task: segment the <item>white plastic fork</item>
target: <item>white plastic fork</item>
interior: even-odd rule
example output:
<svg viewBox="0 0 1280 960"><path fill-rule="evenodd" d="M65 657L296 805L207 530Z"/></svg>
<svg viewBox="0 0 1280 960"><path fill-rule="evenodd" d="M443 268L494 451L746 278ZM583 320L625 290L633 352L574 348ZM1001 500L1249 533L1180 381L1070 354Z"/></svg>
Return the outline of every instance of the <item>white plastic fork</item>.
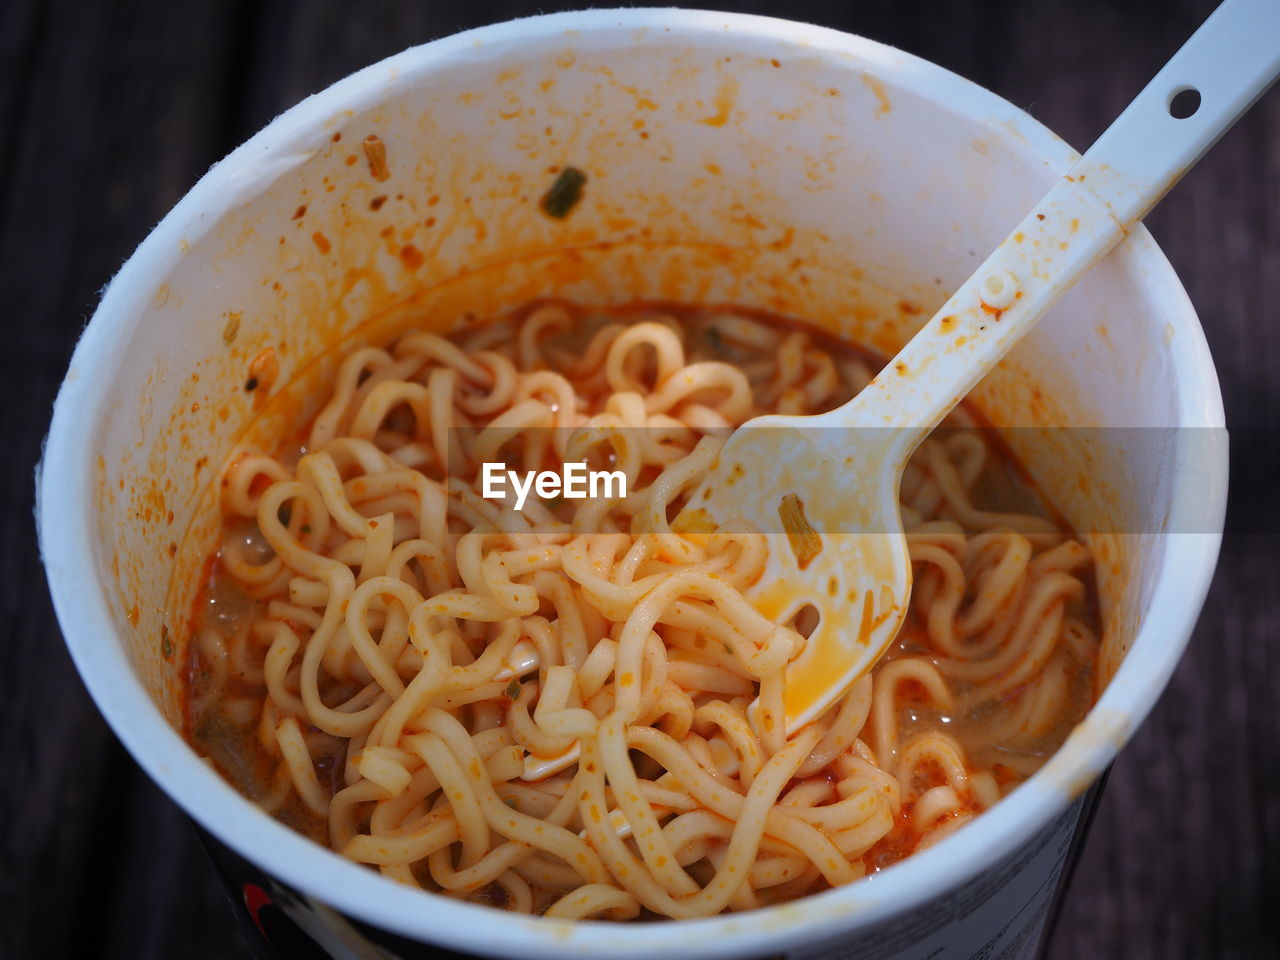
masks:
<svg viewBox="0 0 1280 960"><path fill-rule="evenodd" d="M836 410L814 417L767 416L750 421L728 438L712 471L690 499L677 524L693 530L735 526L773 534L767 572L747 595L766 616L783 624L808 604L818 609L819 623L785 671L784 718L756 716L768 725L782 718L789 736L820 715L878 660L895 636L905 616L911 587L911 567L899 510L899 484L908 457L936 425L1038 320L1065 290L1122 239L1270 85L1280 70L1280 0L1226 0L1104 133L862 393Z"/></svg>

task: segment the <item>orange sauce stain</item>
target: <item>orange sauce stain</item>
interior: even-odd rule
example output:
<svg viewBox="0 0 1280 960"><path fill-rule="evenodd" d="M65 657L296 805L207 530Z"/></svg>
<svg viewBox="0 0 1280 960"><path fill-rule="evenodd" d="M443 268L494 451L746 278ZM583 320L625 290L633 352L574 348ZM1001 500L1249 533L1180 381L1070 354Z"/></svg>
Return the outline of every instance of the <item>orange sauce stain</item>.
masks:
<svg viewBox="0 0 1280 960"><path fill-rule="evenodd" d="M876 98L878 105L875 116L883 116L890 112L892 106L884 84L876 77L869 73L863 73L862 80Z"/></svg>
<svg viewBox="0 0 1280 960"><path fill-rule="evenodd" d="M424 259L423 255L419 249L412 244L407 244L400 249L399 254L399 258L406 269L411 270L415 270L422 266Z"/></svg>
<svg viewBox="0 0 1280 960"><path fill-rule="evenodd" d="M723 127L728 121L735 105L739 86L738 81L731 77L726 77L713 100L713 104L716 112L708 117L704 118L701 122L710 127Z"/></svg>
<svg viewBox="0 0 1280 960"><path fill-rule="evenodd" d="M259 409L265 402L280 373L280 366L274 347L267 347L251 361L245 386L245 390L254 394L254 408Z"/></svg>
<svg viewBox="0 0 1280 960"><path fill-rule="evenodd" d="M231 312L227 314L228 319L223 331L222 335L224 342L229 345L233 343L237 336L242 316L242 312Z"/></svg>
<svg viewBox="0 0 1280 960"><path fill-rule="evenodd" d="M385 144L374 133L365 138L362 144L363 150L367 159L370 173L376 181L384 181L388 179L390 174L387 164Z"/></svg>

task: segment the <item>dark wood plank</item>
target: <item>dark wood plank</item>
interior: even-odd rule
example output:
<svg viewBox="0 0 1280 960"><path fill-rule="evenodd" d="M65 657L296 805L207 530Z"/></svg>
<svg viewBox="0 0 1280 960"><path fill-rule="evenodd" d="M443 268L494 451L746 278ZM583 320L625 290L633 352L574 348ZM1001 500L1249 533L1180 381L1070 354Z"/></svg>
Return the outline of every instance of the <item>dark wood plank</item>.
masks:
<svg viewBox="0 0 1280 960"><path fill-rule="evenodd" d="M226 85L226 9L218 3L123 5L36 2L1 7L0 119L5 123L0 158L0 260L3 264L7 330L0 366L0 443L7 452L0 476L0 501L23 506L8 511L0 535L0 608L7 635L0 651L0 765L7 772L0 832L3 852L4 954L17 957L89 955L101 952L138 956L137 924L113 947L105 941L110 919L126 928L150 899L159 914L174 907L177 884L164 885L154 868L177 850L196 851L189 826L134 769L86 696L60 643L35 552L31 512L33 471L53 397L75 340L103 284L152 225L229 145L222 100ZM143 822L148 807L126 802L148 789L165 814ZM130 858L146 851L136 835L153 837L148 859L129 870ZM225 918L207 913L224 944ZM177 956L164 948L150 955Z"/></svg>
<svg viewBox="0 0 1280 960"><path fill-rule="evenodd" d="M1132 958L1259 957L1280 952L1280 929L1273 909L1280 889L1273 853L1280 848L1280 721L1269 707L1280 672L1280 653L1268 641L1280 628L1274 592L1275 504L1261 505L1280 479L1275 455L1280 402L1273 375L1280 353L1274 321L1280 286L1271 265L1280 253L1273 213L1280 198L1280 99L1274 93L1233 129L1148 220L1148 225L1181 276L1201 319L1220 372L1229 426L1233 427L1231 525L1219 571L1191 647L1159 706L1117 762L1060 923L1051 956ZM1206 3L1168 4L1158 18L1150 5L1103 9L1102 5L1027 5L1022 14L1018 42L1042 50L1044 70L1038 90L1028 90L1035 114L1078 146L1089 142L1213 7ZM1098 43L1081 47L1052 39L1091 37ZM1134 40L1122 53L1115 37Z"/></svg>
<svg viewBox="0 0 1280 960"><path fill-rule="evenodd" d="M239 132L242 139L257 131L277 113L354 71L410 47L466 29L512 18L574 7L570 4L537 5L523 0L489 0L466 4L403 3L396 0L369 0L361 4L359 16L353 16L350 5L338 0L280 0L266 5L253 33L249 77Z"/></svg>
<svg viewBox="0 0 1280 960"><path fill-rule="evenodd" d="M15 956L228 957L243 949L219 887L181 812L141 774L107 731L74 675L52 618L32 540L31 477L49 406L76 336L102 285L145 232L213 161L298 99L383 56L458 29L562 6L498 0L452 5L371 0L356 7L334 0L171 4L155 1L83 3L12 0L0 7L0 264L11 317L0 364L0 502L24 504L0 526L0 614L10 636L0 647L0 767L15 788L0 788L0 903L5 911L1 953ZM1256 957L1280 954L1280 721L1273 704L1280 673L1280 608L1275 600L1277 515L1280 336L1274 304L1280 301L1280 95L1274 93L1229 135L1153 216L1150 225L1186 284L1215 353L1234 436L1231 524L1220 569L1194 643L1160 705L1117 763L1050 952L1052 959ZM868 35L936 61L1024 106L1077 147L1086 146L1212 9L1210 0L1050 3L759 1L735 9L793 17Z"/></svg>
<svg viewBox="0 0 1280 960"><path fill-rule="evenodd" d="M1273 853L1280 848L1280 721L1266 705L1273 700L1280 655L1268 641L1280 628L1274 593L1275 508L1258 501L1273 494L1278 479L1275 438L1280 404L1273 373L1280 356L1273 303L1280 290L1273 268L1280 246L1272 212L1280 198L1280 100L1273 93L1236 127L1154 213L1148 224L1182 278L1196 306L1220 372L1228 421L1233 430L1231 527L1213 589L1191 646L1159 706L1117 763L1058 929L1052 957L1257 957L1280 952L1280 929L1273 908L1280 889ZM1116 31L1134 38L1152 30L1124 56L1102 49L1097 63L1076 64L1081 86L1064 83L1065 70L1038 95L1037 115L1078 144L1086 143L1208 12L1212 4L1170 4L1165 20L1130 10L1099 14L1097 6L1046 5L1027 13L1030 38ZM1050 59L1062 45L1044 46Z"/></svg>

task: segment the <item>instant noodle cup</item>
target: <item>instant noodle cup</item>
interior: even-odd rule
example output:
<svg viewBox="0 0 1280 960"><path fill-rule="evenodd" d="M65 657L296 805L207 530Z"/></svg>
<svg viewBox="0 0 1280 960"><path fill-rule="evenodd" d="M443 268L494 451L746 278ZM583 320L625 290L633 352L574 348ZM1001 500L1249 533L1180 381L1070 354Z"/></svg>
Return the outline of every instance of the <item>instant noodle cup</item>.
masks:
<svg viewBox="0 0 1280 960"><path fill-rule="evenodd" d="M933 64L863 39L803 24L726 13L633 9L562 14L489 26L409 50L351 76L289 110L208 173L145 240L111 283L78 346L58 399L39 481L40 542L65 640L96 703L138 762L202 827L261 931L266 903L332 956L411 955L418 943L501 957L909 957L1032 956L1038 947L1101 775L1150 709L1187 643L1211 578L1222 532L1227 464L1220 393L1199 324L1178 279L1145 229L1133 229L971 396L1095 556L1104 633L1096 704L1054 757L995 809L873 878L776 907L694 921L615 924L517 916L408 889L307 840L248 802L183 740L181 692L189 621L205 558L217 546L219 469L239 446L278 446L314 414L342 346L386 342L413 324L447 332L549 295L600 306L646 301L734 304L802 318L886 355L893 354L1077 155L1013 105Z"/></svg>

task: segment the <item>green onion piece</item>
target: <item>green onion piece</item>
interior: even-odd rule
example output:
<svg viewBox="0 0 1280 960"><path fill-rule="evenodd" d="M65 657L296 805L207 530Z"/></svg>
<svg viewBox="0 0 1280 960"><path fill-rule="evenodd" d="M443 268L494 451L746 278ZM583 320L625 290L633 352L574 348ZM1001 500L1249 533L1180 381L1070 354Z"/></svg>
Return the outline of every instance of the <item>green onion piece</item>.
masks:
<svg viewBox="0 0 1280 960"><path fill-rule="evenodd" d="M582 189L587 179L586 174L574 167L565 167L541 200L541 206L549 216L559 219L565 218L581 199Z"/></svg>
<svg viewBox="0 0 1280 960"><path fill-rule="evenodd" d="M508 685L505 691L506 696L510 699L514 701L519 698L522 684L518 678L513 678Z"/></svg>
<svg viewBox="0 0 1280 960"><path fill-rule="evenodd" d="M803 505L796 494L787 494L782 499L778 512L796 558L800 569L804 569L821 551L823 546L821 537L808 522L803 511Z"/></svg>

